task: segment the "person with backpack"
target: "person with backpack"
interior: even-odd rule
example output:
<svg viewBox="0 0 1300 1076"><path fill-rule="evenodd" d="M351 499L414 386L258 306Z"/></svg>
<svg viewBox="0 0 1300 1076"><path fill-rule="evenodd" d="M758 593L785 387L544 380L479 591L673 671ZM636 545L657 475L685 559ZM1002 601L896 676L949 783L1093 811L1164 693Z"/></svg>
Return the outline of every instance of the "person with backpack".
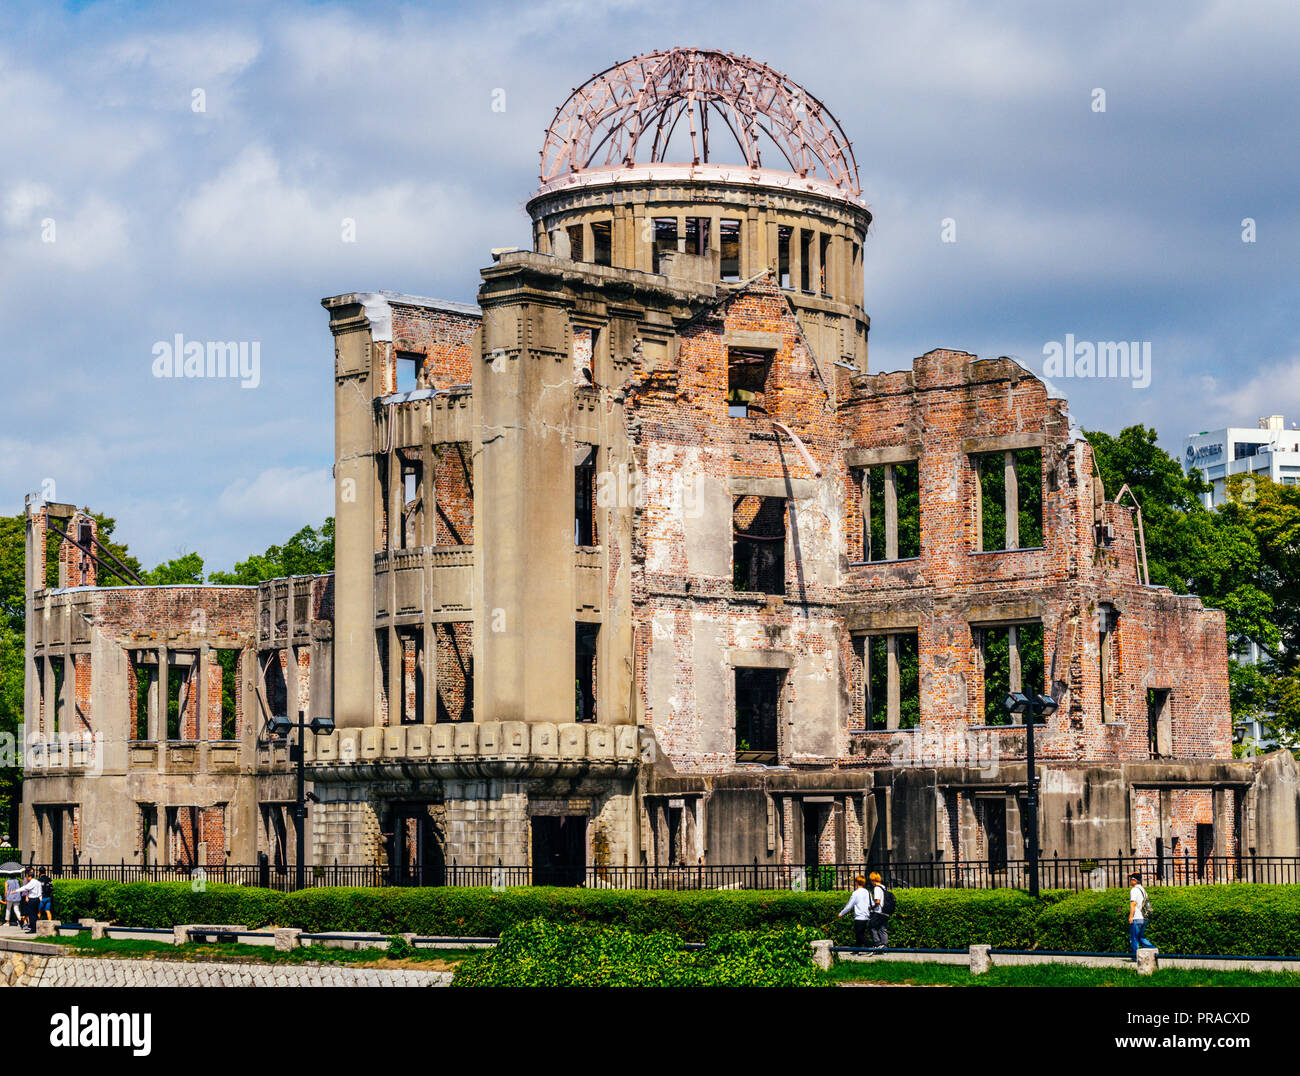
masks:
<svg viewBox="0 0 1300 1076"><path fill-rule="evenodd" d="M1146 924L1150 917L1151 907L1148 894L1141 882L1141 873L1135 872L1130 874L1129 940L1132 959L1136 960L1138 948L1158 948L1145 937Z"/></svg>
<svg viewBox="0 0 1300 1076"><path fill-rule="evenodd" d="M874 871L870 875L871 887L871 914L868 923L875 949L882 950L888 947L888 922L894 911L896 902L893 892L884 886L882 876Z"/></svg>
<svg viewBox="0 0 1300 1076"><path fill-rule="evenodd" d="M39 903L38 916L47 920L52 920L53 881L47 871L43 869L37 880L40 884L41 890Z"/></svg>
<svg viewBox="0 0 1300 1076"><path fill-rule="evenodd" d="M854 875L855 887L848 901L837 917L842 917L852 909L854 916L854 925L855 945L860 948L865 947L867 929L872 911L872 896L866 887L868 879L862 875Z"/></svg>

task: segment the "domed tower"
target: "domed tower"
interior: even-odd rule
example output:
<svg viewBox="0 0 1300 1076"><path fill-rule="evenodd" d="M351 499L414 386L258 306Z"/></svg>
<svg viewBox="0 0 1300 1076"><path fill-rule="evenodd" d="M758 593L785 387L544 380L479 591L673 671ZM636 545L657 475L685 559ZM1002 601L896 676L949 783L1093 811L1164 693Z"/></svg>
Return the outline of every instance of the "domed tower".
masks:
<svg viewBox="0 0 1300 1076"><path fill-rule="evenodd" d="M868 318L863 307L863 251L871 214L862 200L857 166L850 141L825 105L788 77L751 58L713 50L679 48L637 56L595 75L572 93L549 124L541 153L540 186L529 202L536 252L618 268L728 282L744 281L770 270L779 279L809 333L825 347L831 360L847 360L865 371Z"/></svg>

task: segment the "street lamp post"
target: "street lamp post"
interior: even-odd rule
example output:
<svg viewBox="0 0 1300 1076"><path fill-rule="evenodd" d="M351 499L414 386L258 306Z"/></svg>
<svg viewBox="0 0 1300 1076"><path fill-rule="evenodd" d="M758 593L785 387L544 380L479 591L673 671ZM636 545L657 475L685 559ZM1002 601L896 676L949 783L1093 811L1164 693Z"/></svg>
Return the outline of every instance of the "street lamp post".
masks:
<svg viewBox="0 0 1300 1076"><path fill-rule="evenodd" d="M296 855L295 888L300 890L305 887L305 836L307 813L305 785L305 757L304 744L306 731L310 730L314 734L329 734L336 727L331 717L316 718L306 722L305 711L300 710L296 723L286 716L275 716L268 721L268 729L273 736L285 736L296 727L298 734L297 744L291 746L291 757L296 763L296 794L294 812L296 831Z"/></svg>
<svg viewBox="0 0 1300 1076"><path fill-rule="evenodd" d="M1029 895L1036 897L1039 893L1038 800L1038 787L1035 765L1034 728L1039 714L1047 718L1058 710L1058 701L1049 695L1036 693L1011 692L1006 696L1003 706L1007 713L1023 715L1026 731L1027 794L1026 803L1027 858L1029 874Z"/></svg>

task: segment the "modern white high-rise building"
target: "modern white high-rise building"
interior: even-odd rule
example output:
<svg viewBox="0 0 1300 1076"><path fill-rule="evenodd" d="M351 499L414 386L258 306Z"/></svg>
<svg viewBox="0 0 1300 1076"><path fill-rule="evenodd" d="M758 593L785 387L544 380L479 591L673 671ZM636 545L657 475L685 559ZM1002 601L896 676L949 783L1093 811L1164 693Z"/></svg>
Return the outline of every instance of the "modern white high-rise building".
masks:
<svg viewBox="0 0 1300 1076"><path fill-rule="evenodd" d="M1281 414L1260 418L1257 427L1230 427L1184 437L1182 460L1185 474L1198 469L1214 489L1205 498L1207 508L1222 504L1226 498L1226 479L1232 475L1247 474L1270 478L1279 484L1300 485L1300 431L1294 423L1288 428Z"/></svg>

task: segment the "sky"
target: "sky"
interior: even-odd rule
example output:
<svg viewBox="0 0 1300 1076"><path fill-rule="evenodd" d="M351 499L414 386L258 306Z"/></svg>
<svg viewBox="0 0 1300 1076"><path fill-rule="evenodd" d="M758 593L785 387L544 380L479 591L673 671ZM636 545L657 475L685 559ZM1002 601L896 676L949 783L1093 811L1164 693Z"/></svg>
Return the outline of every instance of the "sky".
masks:
<svg viewBox="0 0 1300 1076"><path fill-rule="evenodd" d="M935 346L1015 358L1039 373L1054 341L1149 343L1149 385L1118 378L1054 377L1078 426L1112 432L1141 421L1175 454L1184 435L1279 413L1300 423L1300 334L1296 320L1300 219L1300 4L1286 2L982 3L597 2L405 4L371 3L0 4L0 293L8 318L0 343L0 512L18 512L29 490L105 512L145 566L195 550L217 570L332 514L332 343L321 297L380 289L472 302L491 247L530 245L525 203L536 186L541 137L555 110L590 75L634 54L686 44L747 54L788 74L829 107L854 143L864 197L874 217L865 252L871 370L899 369ZM259 382L155 377L157 346L181 338L258 346Z"/></svg>

